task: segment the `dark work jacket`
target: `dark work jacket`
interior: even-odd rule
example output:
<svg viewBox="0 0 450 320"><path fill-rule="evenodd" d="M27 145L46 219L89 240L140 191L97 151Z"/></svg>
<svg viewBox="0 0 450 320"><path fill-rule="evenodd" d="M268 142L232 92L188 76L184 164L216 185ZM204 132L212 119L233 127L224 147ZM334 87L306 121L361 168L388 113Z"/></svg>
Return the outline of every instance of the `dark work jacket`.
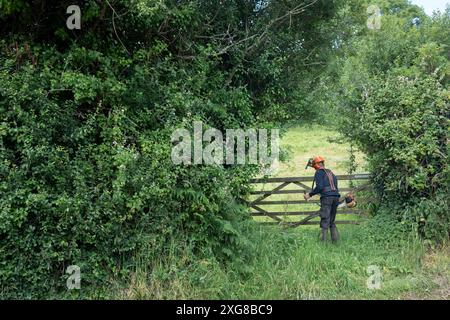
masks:
<svg viewBox="0 0 450 320"><path fill-rule="evenodd" d="M338 182L336 176L330 171L332 170L324 169L317 169L315 175L314 179L315 181L315 187L310 193L309 191L310 196L313 196L317 194L320 194L321 198L333 196L334 197L340 197L339 191L338 188ZM331 187L330 182L326 173L325 170L328 170L331 174L333 179L334 185L336 190L331 190Z"/></svg>

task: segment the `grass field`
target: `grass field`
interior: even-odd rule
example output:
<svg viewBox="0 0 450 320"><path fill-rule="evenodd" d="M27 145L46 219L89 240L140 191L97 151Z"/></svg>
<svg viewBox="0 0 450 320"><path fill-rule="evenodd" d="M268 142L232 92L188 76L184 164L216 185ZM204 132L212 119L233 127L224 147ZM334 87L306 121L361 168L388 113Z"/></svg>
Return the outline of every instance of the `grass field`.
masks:
<svg viewBox="0 0 450 320"><path fill-rule="evenodd" d="M350 165L349 157L350 143L339 135L338 132L320 125L306 125L302 126L291 127L282 138L281 147L289 151L289 157L286 162L281 162L275 176L310 176L314 174L314 169L310 168L305 171L305 165L309 158L315 155L322 155L326 160L326 166L331 169L337 174L346 174ZM359 152L355 152L356 159L356 165L353 169L358 172L367 172L365 157L363 153Z"/></svg>
<svg viewBox="0 0 450 320"><path fill-rule="evenodd" d="M339 227L341 240L337 245L318 243L318 226L304 226L294 229L277 226L255 226L250 238L256 250L254 261L245 261L245 270L238 270L232 267L224 268L217 261L206 259L198 262L194 265L183 264L177 255L155 265L151 273L145 268L139 269L128 286L117 290L116 298L173 299L439 299L450 299L450 254L448 246L433 249L415 237L400 238L395 235L395 226L387 224L381 231L375 219L357 226L347 225ZM338 144L327 140L337 136L337 132L318 126L291 128L283 138L282 144L291 149L291 156L287 163L281 163L276 176L296 176L313 175L312 169L304 171L304 164L310 156L319 154L325 157L327 165L338 174L347 173L349 144ZM380 270L380 289L368 288L371 278L370 267ZM365 172L365 162L363 154L357 152L356 157L359 172Z"/></svg>

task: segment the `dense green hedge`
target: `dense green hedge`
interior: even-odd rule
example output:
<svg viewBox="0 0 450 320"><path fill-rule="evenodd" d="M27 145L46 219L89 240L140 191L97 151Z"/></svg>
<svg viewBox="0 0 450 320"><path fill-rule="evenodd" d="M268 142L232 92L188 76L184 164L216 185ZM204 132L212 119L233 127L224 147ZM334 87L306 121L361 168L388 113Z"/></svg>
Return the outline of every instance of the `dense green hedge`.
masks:
<svg viewBox="0 0 450 320"><path fill-rule="evenodd" d="M165 248L170 239L187 240L194 251L209 247L220 258L238 250L239 244L233 239L239 236L236 223L246 217L246 211L233 200L241 192L241 177L251 176L251 169L224 170L219 167L198 168L175 167L171 162L171 149L170 136L176 125L167 122L167 127L158 129L158 117L170 116L167 108L175 106L171 102L150 112L145 102L139 103L138 84L145 81L145 76L136 65L126 81L117 79L111 66L119 61L102 56L99 52L76 48L64 56L54 50L46 48L32 52L42 60L42 65L25 64L18 67L12 56L2 59L0 78L1 143L0 186L1 197L0 208L0 280L4 296L25 295L42 295L51 290L58 291L65 288L64 273L66 267L71 264L79 265L82 271L84 285L106 278L105 272L112 274L125 274L133 269L129 257L151 242L154 257L164 253ZM184 99L178 105L193 103L191 98L162 90L173 99ZM243 108L247 102L232 90L227 96ZM98 71L94 74L81 71L95 63ZM135 97L128 97L130 91L136 93ZM103 80L104 73L110 74ZM3 45L3 52L9 50Z"/></svg>
<svg viewBox="0 0 450 320"><path fill-rule="evenodd" d="M396 75L380 81L376 81L368 88L372 93L366 99L361 117L361 126L355 129L358 140L370 158L371 171L373 172L375 185L383 203L392 212L396 212L402 220L413 222L424 237L431 238L447 238L450 226L450 219L448 197L449 173L447 147L449 135L449 111L448 98L442 86L435 78L410 79Z"/></svg>
<svg viewBox="0 0 450 320"><path fill-rule="evenodd" d="M193 120L201 120L217 129L259 127L286 115L285 107L294 104L297 79L303 71L314 67L303 66L311 48L325 45L329 34L317 23L333 14L333 2L318 2L308 10L286 15L287 11L299 5L297 1L274 2L265 7L258 1L101 1L89 0L79 3L82 11L82 30L67 30L66 7L74 1L17 1L1 0L0 5L0 239L0 297L48 297L67 293L65 267L74 264L81 268L83 295L95 284L106 286L110 278L130 275L138 262L148 267L177 243L198 255L207 255L225 263L244 263L252 250L244 232L249 213L235 200L246 190L246 182L257 169L252 166L174 166L171 161L171 134L176 128L192 126ZM136 256L144 254L145 261L136 261ZM302 46L291 46L301 39Z"/></svg>
<svg viewBox="0 0 450 320"><path fill-rule="evenodd" d="M412 228L428 239L448 239L450 227L449 196L450 175L449 168L450 111L449 98L450 65L448 51L450 44L450 8L445 12L431 18L417 12L411 12L383 15L381 30L367 30L353 41L351 48L346 49L344 57L340 59L341 65L338 86L338 109L344 116L341 122L342 132L346 135L367 154L377 193L381 203L380 211L396 216L399 221L411 223ZM411 23L415 17L420 17L418 24Z"/></svg>

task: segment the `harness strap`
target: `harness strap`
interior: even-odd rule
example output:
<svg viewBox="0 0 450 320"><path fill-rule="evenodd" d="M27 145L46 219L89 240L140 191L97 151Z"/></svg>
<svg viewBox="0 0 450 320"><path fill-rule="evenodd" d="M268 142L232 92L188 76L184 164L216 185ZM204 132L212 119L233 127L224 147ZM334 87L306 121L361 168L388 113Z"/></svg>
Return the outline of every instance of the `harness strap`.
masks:
<svg viewBox="0 0 450 320"><path fill-rule="evenodd" d="M328 169L321 169L319 170L324 170L326 174L329 181L330 187L330 189L328 190L326 190L326 192L331 191L336 191L336 188L334 184L333 173ZM312 190L314 189L315 185L315 180L314 178L312 186ZM325 189L328 189L328 187L325 187Z"/></svg>
<svg viewBox="0 0 450 320"><path fill-rule="evenodd" d="M329 170L325 169L325 173L326 173L330 184L331 190L334 191L336 190L336 188L334 184L333 173Z"/></svg>

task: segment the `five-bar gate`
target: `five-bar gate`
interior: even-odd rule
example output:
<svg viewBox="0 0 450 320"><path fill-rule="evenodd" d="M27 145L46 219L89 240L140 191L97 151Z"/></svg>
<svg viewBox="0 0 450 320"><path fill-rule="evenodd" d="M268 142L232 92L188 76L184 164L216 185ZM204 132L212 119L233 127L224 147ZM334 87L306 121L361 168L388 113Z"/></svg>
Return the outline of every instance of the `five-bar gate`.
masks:
<svg viewBox="0 0 450 320"><path fill-rule="evenodd" d="M251 196L256 198L245 200L252 210L252 216L257 217L269 217L272 221L261 223L270 224L285 224L289 226L296 227L301 225L318 224L318 221L310 221L314 218L319 216L320 202L317 195L308 201L303 200L303 194L310 191L312 182L315 177L275 177L273 178L266 178L252 179L251 182L254 186L253 191L249 192ZM353 193L356 196L358 205L364 203L366 199L359 197L358 192L365 190L370 189L369 174L354 174L350 175L337 175L339 190L343 201L344 196L349 192ZM338 208L337 215L340 214L360 214L364 212L357 207L355 208ZM354 220L347 220L339 221L337 218L336 223L341 224L359 224ZM285 219L286 216L303 216L300 220L294 221ZM269 186L270 190L263 190L257 186L264 187ZM273 198L273 195L277 195L275 200L269 199L269 197ZM311 205L318 207L312 210ZM293 207L294 211L286 210ZM279 209L281 207L284 206L284 210Z"/></svg>

